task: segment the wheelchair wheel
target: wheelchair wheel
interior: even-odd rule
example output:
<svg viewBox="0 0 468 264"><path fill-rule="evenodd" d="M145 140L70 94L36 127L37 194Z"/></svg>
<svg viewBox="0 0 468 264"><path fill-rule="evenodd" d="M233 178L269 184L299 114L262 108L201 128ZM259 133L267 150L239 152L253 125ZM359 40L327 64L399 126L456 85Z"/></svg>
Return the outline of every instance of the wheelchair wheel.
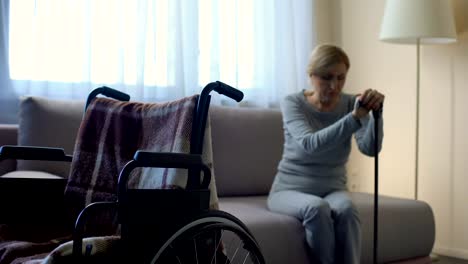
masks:
<svg viewBox="0 0 468 264"><path fill-rule="evenodd" d="M265 263L263 256L257 243L253 237L242 222L233 216L227 213L219 211L212 211L197 217L192 221L181 228L171 236L155 255L151 263L157 264L168 263L187 263L214 264L218 263L227 264L242 263L261 264Z"/></svg>

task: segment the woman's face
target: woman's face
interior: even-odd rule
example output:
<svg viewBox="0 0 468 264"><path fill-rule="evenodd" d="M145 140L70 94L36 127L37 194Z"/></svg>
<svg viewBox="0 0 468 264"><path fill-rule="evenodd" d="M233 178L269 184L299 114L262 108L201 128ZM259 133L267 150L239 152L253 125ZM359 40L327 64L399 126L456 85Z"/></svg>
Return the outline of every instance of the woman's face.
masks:
<svg viewBox="0 0 468 264"><path fill-rule="evenodd" d="M323 73L317 74L312 74L310 77L312 86L319 96L320 102L324 104L328 104L338 100L346 80L347 68L344 63L337 63L327 68Z"/></svg>

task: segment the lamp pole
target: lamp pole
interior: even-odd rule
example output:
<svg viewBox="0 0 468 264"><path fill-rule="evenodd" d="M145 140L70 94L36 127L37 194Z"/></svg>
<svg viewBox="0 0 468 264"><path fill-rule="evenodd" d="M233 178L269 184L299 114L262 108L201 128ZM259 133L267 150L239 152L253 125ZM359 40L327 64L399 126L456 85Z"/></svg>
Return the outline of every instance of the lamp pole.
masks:
<svg viewBox="0 0 468 264"><path fill-rule="evenodd" d="M416 112L415 143L415 186L414 184L415 189L414 192L415 196L415 200L418 200L418 195L419 173L419 125L420 91L420 38L417 38L416 48L417 50L416 77Z"/></svg>

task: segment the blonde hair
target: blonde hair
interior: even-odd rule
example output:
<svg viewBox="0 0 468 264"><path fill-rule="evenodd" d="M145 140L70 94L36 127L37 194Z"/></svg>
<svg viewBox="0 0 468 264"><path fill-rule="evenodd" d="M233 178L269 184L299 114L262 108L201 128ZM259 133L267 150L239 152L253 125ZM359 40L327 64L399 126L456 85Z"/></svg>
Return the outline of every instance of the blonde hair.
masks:
<svg viewBox="0 0 468 264"><path fill-rule="evenodd" d="M340 63L344 63L348 71L350 67L350 62L348 57L346 53L339 47L333 45L327 44L323 44L315 47L311 53L309 58L309 62L307 68L307 73L309 77L315 74L321 74L325 72L327 68L335 64Z"/></svg>

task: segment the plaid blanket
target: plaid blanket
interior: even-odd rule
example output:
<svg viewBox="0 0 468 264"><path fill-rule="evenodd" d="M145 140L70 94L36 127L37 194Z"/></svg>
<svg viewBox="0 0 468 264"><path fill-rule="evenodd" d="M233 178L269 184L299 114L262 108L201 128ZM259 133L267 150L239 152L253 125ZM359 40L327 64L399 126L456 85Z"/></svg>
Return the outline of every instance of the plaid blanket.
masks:
<svg viewBox="0 0 468 264"><path fill-rule="evenodd" d="M117 199L116 193L118 176L125 164L133 158L134 153L138 150L161 152L189 153L193 117L197 99L197 95L170 102L158 104L124 102L103 98L97 98L90 104L81 124L76 141L74 156L71 167L71 173L65 191L65 200L73 218L88 204L98 201L113 201ZM134 170L129 181L129 188L152 189L185 188L187 176L187 170L160 168L143 168ZM88 233L96 235L118 235L118 226L114 212L105 212L92 220L91 228ZM207 120L203 149L203 161L212 169L212 161L210 124ZM210 188L211 197L210 208L218 209L218 201L213 173ZM37 258L44 258L43 252L49 252L52 248L48 247L44 250L33 251ZM57 246L57 240L47 240L48 245ZM19 263L35 263L29 258ZM0 251L0 264L10 262L2 262L1 255L8 251ZM53 263L53 258L49 257L45 263ZM37 244L29 243L30 248L36 248ZM0 247L6 242L0 242ZM60 252L55 255L64 255Z"/></svg>
<svg viewBox="0 0 468 264"><path fill-rule="evenodd" d="M9 225L0 225L0 263L12 263L16 264L25 263L29 263L31 260L42 259L51 251L62 243L70 240L72 235L67 235L62 230L58 230L50 226L46 227L23 226Z"/></svg>

